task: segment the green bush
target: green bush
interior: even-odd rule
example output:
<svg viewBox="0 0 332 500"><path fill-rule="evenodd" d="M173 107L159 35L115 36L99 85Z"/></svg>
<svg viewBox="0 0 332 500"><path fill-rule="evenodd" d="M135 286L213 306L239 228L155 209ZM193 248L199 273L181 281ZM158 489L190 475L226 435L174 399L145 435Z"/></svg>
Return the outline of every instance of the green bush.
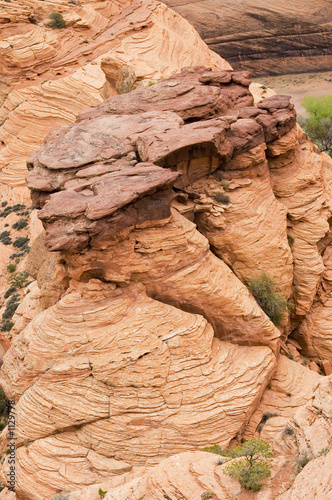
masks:
<svg viewBox="0 0 332 500"><path fill-rule="evenodd" d="M20 298L21 297L17 294L13 295L8 301L6 305L6 308L2 316L2 320L6 320L11 319L19 304Z"/></svg>
<svg viewBox="0 0 332 500"><path fill-rule="evenodd" d="M13 229L17 229L19 232L22 229L27 227L28 223L29 222L25 219L21 219L12 225Z"/></svg>
<svg viewBox="0 0 332 500"><path fill-rule="evenodd" d="M66 27L66 25L65 21L63 17L60 13L56 12L52 13L49 16L52 21L53 22L49 25L53 28L61 29Z"/></svg>
<svg viewBox="0 0 332 500"><path fill-rule="evenodd" d="M210 490L203 492L201 495L201 499L204 500L208 500L213 498L214 497L214 493L211 491Z"/></svg>
<svg viewBox="0 0 332 500"><path fill-rule="evenodd" d="M248 285L249 289L262 309L276 326L280 326L282 322L284 312L287 310L287 301L282 295L275 290L275 284L273 279L265 273L262 273L260 278L253 278Z"/></svg>
<svg viewBox="0 0 332 500"><path fill-rule="evenodd" d="M19 288L23 288L27 283L29 275L30 274L26 271L22 272L18 272L12 273L9 279L9 281L14 288L15 286L15 289Z"/></svg>
<svg viewBox="0 0 332 500"><path fill-rule="evenodd" d="M17 248L26 248L29 241L29 238L27 237L19 237L14 241L13 246Z"/></svg>
<svg viewBox="0 0 332 500"><path fill-rule="evenodd" d="M15 271L16 269L16 265L11 263L12 264L8 264L7 267L7 271L11 273Z"/></svg>
<svg viewBox="0 0 332 500"><path fill-rule="evenodd" d="M1 324L1 331L6 332L10 331L14 325L13 321L7 320Z"/></svg>
<svg viewBox="0 0 332 500"><path fill-rule="evenodd" d="M108 491L103 491L102 488L99 488L98 493L101 499L102 497L102 499L106 496L107 492Z"/></svg>
<svg viewBox="0 0 332 500"><path fill-rule="evenodd" d="M5 299L9 297L10 295L16 291L16 287L14 286L12 286L8 289L7 289L4 295L4 297Z"/></svg>
<svg viewBox="0 0 332 500"><path fill-rule="evenodd" d="M241 486L247 490L258 491L262 488L264 479L270 477L272 465L270 459L272 455L269 444L257 438L250 439L241 445L231 450L233 455L237 457L243 457L246 459L239 461L233 461L224 467L223 471L240 482Z"/></svg>
<svg viewBox="0 0 332 500"><path fill-rule="evenodd" d="M215 200L219 203L225 204L229 204L230 200L229 196L226 194L222 192L216 192L214 195Z"/></svg>
<svg viewBox="0 0 332 500"><path fill-rule="evenodd" d="M12 242L9 231L4 231L0 233L0 241L5 245L10 245Z"/></svg>
<svg viewBox="0 0 332 500"><path fill-rule="evenodd" d="M308 113L309 117L300 118L299 121L304 130L307 134L317 145L321 151L324 151L332 157L332 94L321 97L317 97L305 96L302 104Z"/></svg>

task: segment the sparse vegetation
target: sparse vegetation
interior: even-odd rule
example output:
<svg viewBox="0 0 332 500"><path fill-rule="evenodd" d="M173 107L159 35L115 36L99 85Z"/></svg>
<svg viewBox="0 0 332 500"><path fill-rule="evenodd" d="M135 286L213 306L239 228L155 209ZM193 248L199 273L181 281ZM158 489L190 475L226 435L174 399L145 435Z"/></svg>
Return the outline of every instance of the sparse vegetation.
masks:
<svg viewBox="0 0 332 500"><path fill-rule="evenodd" d="M227 189L229 187L230 183L230 181L226 179L222 179L220 182L220 185L225 189Z"/></svg>
<svg viewBox="0 0 332 500"><path fill-rule="evenodd" d="M294 240L295 241L293 236L292 235L288 233L287 236L287 238L289 246L291 246L294 244Z"/></svg>
<svg viewBox="0 0 332 500"><path fill-rule="evenodd" d="M13 327L14 326L14 322L9 320L7 320L1 324L1 331L6 332L10 331Z"/></svg>
<svg viewBox="0 0 332 500"><path fill-rule="evenodd" d="M224 471L233 478L238 480L243 488L247 490L258 491L263 487L263 481L269 477L270 477L272 465L270 459L272 455L269 444L260 439L254 438L245 442L241 445L231 450L232 454L237 457L244 457L244 460L232 461L224 467Z"/></svg>
<svg viewBox="0 0 332 500"><path fill-rule="evenodd" d="M213 498L214 494L212 491L208 490L208 491L203 492L201 495L202 500L206 500L211 499Z"/></svg>
<svg viewBox="0 0 332 500"><path fill-rule="evenodd" d="M296 457L296 461L297 465L298 473L302 471L303 468L310 462L311 458L308 457L307 453L306 453L302 455L299 455Z"/></svg>
<svg viewBox="0 0 332 500"><path fill-rule="evenodd" d="M283 316L287 308L287 301L282 295L275 290L275 284L273 279L265 273L262 273L259 278L253 278L248 285L249 289L262 309L276 326L280 326L282 324Z"/></svg>
<svg viewBox="0 0 332 500"><path fill-rule="evenodd" d="M229 204L230 200L230 197L226 194L222 192L217 192L214 194L214 198L218 203L227 204L225 205Z"/></svg>
<svg viewBox="0 0 332 500"><path fill-rule="evenodd" d="M3 390L1 386L0 388L0 431L1 431L6 427L8 419L9 408L8 407L7 399Z"/></svg>
<svg viewBox="0 0 332 500"><path fill-rule="evenodd" d="M10 298L7 303L6 308L3 314L2 315L2 320L7 320L11 319L19 304L20 298L18 294L16 294Z"/></svg>
<svg viewBox="0 0 332 500"><path fill-rule="evenodd" d="M27 227L28 226L28 222L27 219L21 219L12 225L13 229L15 229L19 231L22 229Z"/></svg>
<svg viewBox="0 0 332 500"><path fill-rule="evenodd" d="M326 448L322 449L319 453L320 456L324 456L328 454L330 452L330 448Z"/></svg>
<svg viewBox="0 0 332 500"><path fill-rule="evenodd" d="M52 23L50 23L50 27L54 28L55 29L61 29L66 27L66 25L65 21L63 17L60 13L56 12L52 13L51 13L49 17L52 21Z"/></svg>
<svg viewBox="0 0 332 500"><path fill-rule="evenodd" d="M287 426L283 429L283 435L294 435L295 433L293 429L291 427Z"/></svg>
<svg viewBox="0 0 332 500"><path fill-rule="evenodd" d="M8 231L4 231L0 233L0 240L4 245L8 245L12 244L12 241L10 236L10 232Z"/></svg>
<svg viewBox="0 0 332 500"><path fill-rule="evenodd" d="M9 279L9 281L14 288L15 286L15 289L19 288L23 288L27 283L29 275L30 274L26 271L22 272L16 272L12 273Z"/></svg>
<svg viewBox="0 0 332 500"><path fill-rule="evenodd" d="M103 491L102 488L99 488L98 493L100 497L100 498L104 498L106 496L107 492L108 491Z"/></svg>
<svg viewBox="0 0 332 500"><path fill-rule="evenodd" d="M16 265L11 263L7 265L7 271L11 273L15 271L16 269Z"/></svg>

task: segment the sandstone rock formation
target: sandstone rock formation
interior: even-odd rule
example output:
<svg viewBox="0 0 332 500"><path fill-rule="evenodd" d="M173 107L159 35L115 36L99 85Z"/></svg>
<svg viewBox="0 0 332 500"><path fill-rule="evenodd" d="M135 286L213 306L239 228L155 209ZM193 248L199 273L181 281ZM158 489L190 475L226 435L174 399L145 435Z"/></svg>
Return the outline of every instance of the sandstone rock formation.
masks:
<svg viewBox="0 0 332 500"><path fill-rule="evenodd" d="M332 452L330 452L325 456L319 457L309 463L297 477L292 487L286 492L280 496L280 500L299 500L305 498L309 500L315 500L319 498L323 498L329 500L332 498L332 479L331 475L332 467Z"/></svg>
<svg viewBox="0 0 332 500"><path fill-rule="evenodd" d="M28 161L28 185L46 231L45 245L55 256L41 250L42 236L34 242L28 268L38 283L33 290L38 303L31 302L31 315L23 314L28 301L17 311L18 324L13 333L12 346L5 355L0 380L8 396L17 400L17 494L23 498L40 499L65 490L108 482L114 488L171 455L216 443L227 446L232 439L254 434L266 412L279 411L278 421L267 423L263 436L270 440L310 398L321 376L281 356L278 361L280 331L273 325L244 284L266 271L276 277L277 288L299 308L302 304L298 289L301 284L312 292L306 299L306 311L312 304L319 276L307 263L307 274L292 265L292 254L299 260L287 237L287 216L296 235L296 206L302 223L302 260L310 259L308 240L316 242L328 231L330 181L314 148L296 126L294 109L287 96L271 96L254 107L248 72L212 71L204 67L188 68L155 85L110 98L98 106L82 113L75 124L52 130L42 147ZM314 163L317 167L314 180L298 174ZM282 334L286 339L291 324L285 318ZM312 196L312 209L308 210L307 196ZM322 226L311 224L311 214ZM301 162L303 150L310 160ZM295 275L295 295L290 287ZM317 245L313 255L321 258ZM284 179L295 178L293 185ZM316 277L308 284L308 275Z"/></svg>
<svg viewBox="0 0 332 500"><path fill-rule="evenodd" d="M267 4L265 0L246 0L239 2L228 0L165 0L166 4L192 23L209 46L213 50L221 55L237 69L250 69L256 75L286 74L287 73L330 70L332 58L331 46L332 38L331 24L332 16L332 9L329 0L293 0L290 4L289 0L281 0Z"/></svg>
<svg viewBox="0 0 332 500"><path fill-rule="evenodd" d="M311 400L312 395L322 377L307 367L289 359L285 356L280 356L276 373L270 383L263 396L257 409L253 415L246 430L245 438L258 437L271 443L273 442L277 434L285 429L290 418L294 416L299 407L304 406L307 402Z"/></svg>
<svg viewBox="0 0 332 500"><path fill-rule="evenodd" d="M210 453L198 452L189 452L178 455L174 455L144 475L116 488L109 489L108 483L103 483L102 490L108 492L105 496L105 500L135 500L141 497L148 500L163 500L167 498L172 498L175 494L182 500L191 500L195 498L200 498L207 492L213 492L215 498L222 500L229 500L239 493L239 487L238 482L223 473L223 468L219 463L219 457ZM98 488L92 487L76 493L74 492L68 495L68 500L98 500Z"/></svg>
<svg viewBox="0 0 332 500"><path fill-rule="evenodd" d="M248 419L272 372L276 359L267 347L240 347L213 339L213 329L201 316L190 314L147 297L141 284L121 289L91 281L83 286L75 285L73 292L66 295L57 305L38 315L14 342L5 357L1 383L9 397L20 400L16 407L16 422L18 477L16 492L31 498L46 498L60 490L100 481L106 477L128 471L134 466L151 465L171 454L219 442L227 445L230 439L239 432ZM75 464L65 450L69 445L81 459ZM63 478L62 464L69 459L70 468ZM33 442L24 447L26 440Z"/></svg>
<svg viewBox="0 0 332 500"><path fill-rule="evenodd" d="M280 433L276 438L274 444L274 448L276 452L285 456L290 456L305 457L309 460L318 457L323 453L332 448L332 376L322 378L311 399L307 404L299 408L295 414L289 421L287 425L288 431Z"/></svg>
<svg viewBox="0 0 332 500"><path fill-rule="evenodd" d="M156 81L175 73L183 67L202 63L215 69L229 69L230 65L208 49L191 25L160 2L135 0L112 0L81 2L75 5L62 0L56 3L40 0L18 0L10 4L2 2L4 8L0 12L0 21L4 27L0 49L0 63L3 68L5 88L1 99L0 124L0 183L16 187L25 185L26 157L39 147L50 129L73 121L82 109L101 102L108 96L121 92L127 92L134 86ZM49 15L55 9L62 13L67 23L67 29L55 30L48 27Z"/></svg>
<svg viewBox="0 0 332 500"><path fill-rule="evenodd" d="M187 22L158 2L133 0L72 3L58 2L67 23L66 31L46 28L54 2L16 2L17 16L3 17L7 41L0 49L5 68L3 138L6 167L3 171L4 194L25 200L23 157L40 143L51 125L66 125L52 129L41 148L28 159L28 187L46 232L41 234L34 215L28 213L33 235L27 265L32 281L13 317L15 325L2 339L5 352L0 381L8 397L16 400L16 496L23 500L50 500L55 494L78 499L99 497L99 487L108 491L106 499L171 498L175 491L187 500L208 491L224 499L239 495L239 483L224 475L217 456L201 452L203 446L218 443L222 446L257 434L273 443L276 456L271 482L260 498L271 499L293 481L295 454L316 457L331 444L331 377L323 377L316 371L329 370L329 272L332 178L330 164L297 126L295 112L288 96L267 95L260 103L251 93L249 71L232 71L227 63L210 52ZM278 329L266 315L246 286L264 271L274 278L277 289L290 304ZM6 482L8 437L6 428L1 434L2 478ZM88 35L89 55L76 40L83 30ZM52 67L56 72L52 81L41 83ZM21 76L33 79L24 89L18 81ZM32 27L17 34L28 18ZM50 112L49 95L57 102ZM100 103L77 116L80 109ZM16 146L18 154L15 160L10 148ZM7 57L12 43L16 52ZM12 214L1 221L15 221ZM288 473L281 465L288 459ZM279 354L281 349L295 360Z"/></svg>

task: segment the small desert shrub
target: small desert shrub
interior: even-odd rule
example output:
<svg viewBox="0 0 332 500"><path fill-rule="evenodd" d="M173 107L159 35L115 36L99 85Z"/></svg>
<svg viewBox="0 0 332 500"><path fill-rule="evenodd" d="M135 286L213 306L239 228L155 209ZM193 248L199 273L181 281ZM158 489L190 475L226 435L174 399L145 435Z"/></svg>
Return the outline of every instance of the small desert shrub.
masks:
<svg viewBox="0 0 332 500"><path fill-rule="evenodd" d="M13 229L17 229L19 232L22 229L27 227L28 223L29 222L25 219L21 219L12 225Z"/></svg>
<svg viewBox="0 0 332 500"><path fill-rule="evenodd" d="M287 238L289 246L292 246L295 240L294 241L294 237L290 234L287 234Z"/></svg>
<svg viewBox="0 0 332 500"><path fill-rule="evenodd" d="M7 303L6 308L2 316L2 320L6 320L11 319L19 304L20 298L18 294L16 294L10 298Z"/></svg>
<svg viewBox="0 0 332 500"><path fill-rule="evenodd" d="M293 435L295 434L294 430L290 427L286 426L283 430L283 435Z"/></svg>
<svg viewBox="0 0 332 500"><path fill-rule="evenodd" d="M7 267L7 271L11 273L15 271L16 269L16 265L11 263L12 264L8 264Z"/></svg>
<svg viewBox="0 0 332 500"><path fill-rule="evenodd" d="M222 179L220 182L221 186L225 189L227 189L229 187L230 183L230 181L226 179Z"/></svg>
<svg viewBox="0 0 332 500"><path fill-rule="evenodd" d="M13 244L14 247L19 248L25 249L27 247L29 240L29 238L27 237L17 237Z"/></svg>
<svg viewBox="0 0 332 500"><path fill-rule="evenodd" d="M203 451L212 453L223 456L228 457L233 457L230 450L224 449L221 448L220 445L216 444L209 446L203 448Z"/></svg>
<svg viewBox="0 0 332 500"><path fill-rule="evenodd" d="M298 472L302 472L301 471L310 461L311 460L306 453L305 454L297 456L296 459L297 466L298 470Z"/></svg>
<svg viewBox="0 0 332 500"><path fill-rule="evenodd" d="M0 241L5 245L10 245L12 242L9 231L4 231L0 233Z"/></svg>
<svg viewBox="0 0 332 500"><path fill-rule="evenodd" d="M12 273L9 279L9 281L14 288L15 286L15 289L19 288L23 288L27 283L29 275L30 274L26 271L22 272L16 272Z"/></svg>
<svg viewBox="0 0 332 500"><path fill-rule="evenodd" d="M330 451L330 448L326 448L322 449L319 453L319 455L323 456L327 455Z"/></svg>
<svg viewBox="0 0 332 500"><path fill-rule="evenodd" d="M13 321L7 320L1 324L1 331L6 332L10 331L14 325Z"/></svg>
<svg viewBox="0 0 332 500"><path fill-rule="evenodd" d="M11 286L9 289L8 288L4 294L4 298L7 299L9 296L10 298L10 295L16 291L16 287L15 286Z"/></svg>
<svg viewBox="0 0 332 500"><path fill-rule="evenodd" d="M245 489L255 491L259 491L263 486L264 479L270 477L272 465L269 459L272 457L269 444L257 438L254 438L247 441L241 445L231 450L233 455L239 457L243 457L246 459L239 461L232 461L222 469L229 475L240 482L241 486Z"/></svg>
<svg viewBox="0 0 332 500"><path fill-rule="evenodd" d="M201 494L201 496L202 500L206 500L211 499L213 498L214 494L213 492L209 490L210 491L206 491Z"/></svg>
<svg viewBox="0 0 332 500"><path fill-rule="evenodd" d="M216 192L214 195L214 199L219 203L225 204L229 204L230 200L229 196L226 194L222 192Z"/></svg>
<svg viewBox="0 0 332 500"><path fill-rule="evenodd" d="M5 207L8 203L9 202L5 201L1 203L1 207Z"/></svg>
<svg viewBox="0 0 332 500"><path fill-rule="evenodd" d="M98 493L101 499L102 497L102 499L106 496L107 492L108 491L104 491L100 488L99 487Z"/></svg>
<svg viewBox="0 0 332 500"><path fill-rule="evenodd" d="M60 13L56 12L53 13L51 13L50 16L49 16L52 21L52 24L51 22L50 27L60 29L67 27L65 21L63 17Z"/></svg>
<svg viewBox="0 0 332 500"><path fill-rule="evenodd" d="M253 278L248 285L249 289L262 309L276 326L280 326L282 322L284 312L287 310L287 301L282 295L275 290L275 284L273 279L265 273L262 273L260 278Z"/></svg>

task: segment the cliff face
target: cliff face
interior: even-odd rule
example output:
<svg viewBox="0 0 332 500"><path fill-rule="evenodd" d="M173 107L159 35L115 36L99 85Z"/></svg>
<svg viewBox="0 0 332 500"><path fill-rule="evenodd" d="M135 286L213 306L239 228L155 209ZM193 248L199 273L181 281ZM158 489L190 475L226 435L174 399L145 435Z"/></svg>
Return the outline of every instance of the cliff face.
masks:
<svg viewBox="0 0 332 500"><path fill-rule="evenodd" d="M10 334L2 333L5 353L0 373L0 383L8 397L16 400L16 498L36 500L49 499L59 493L61 498L98 500L100 486L108 499L127 500L172 498L174 491L185 500L212 490L221 499L239 495L239 483L225 475L213 456L199 450L217 442L224 448L233 441L259 435L275 446L274 473L264 493L269 500L291 485L295 473L291 465L285 477L283 462L307 451L313 459L332 445L331 380L321 374L329 372L330 337L328 331L330 234L332 178L331 160L321 155L296 123L295 109L286 95L253 99L248 71L232 71L226 62L213 55L181 18L159 3L134 1L130 3L100 2L78 7L112 20L104 26L111 43L122 43L123 51L116 47L96 67L111 97L77 116L66 117L67 125L52 129L40 149L29 157L27 184L45 230L33 242L27 265L33 281L14 317L15 324ZM291 305L277 328L247 289L249 281L264 272L275 278L276 288ZM9 471L7 429L0 437L3 481ZM19 15L53 9L53 4L41 6L37 3L28 4ZM147 68L152 49L150 42L161 48L152 72ZM171 42L172 36L187 48L181 61ZM141 86L152 74L165 77L162 81ZM111 26L120 30L114 41L110 35ZM187 35L175 35L181 27L188 28ZM51 122L37 136L40 143ZM196 58L204 58L204 66L196 66ZM77 15L64 7L64 16ZM69 101L75 103L76 95L68 95ZM35 222L34 234L41 232ZM291 435L283 430L291 425Z"/></svg>
<svg viewBox="0 0 332 500"><path fill-rule="evenodd" d="M192 23L209 46L213 50L221 55L237 69L250 69L256 76L281 74L299 72L331 70L332 54L331 48L332 36L331 24L332 18L332 9L329 0L320 0L313 2L309 0L302 0L270 2L263 0L247 0L240 2L236 2L228 0L165 0L166 4Z"/></svg>

